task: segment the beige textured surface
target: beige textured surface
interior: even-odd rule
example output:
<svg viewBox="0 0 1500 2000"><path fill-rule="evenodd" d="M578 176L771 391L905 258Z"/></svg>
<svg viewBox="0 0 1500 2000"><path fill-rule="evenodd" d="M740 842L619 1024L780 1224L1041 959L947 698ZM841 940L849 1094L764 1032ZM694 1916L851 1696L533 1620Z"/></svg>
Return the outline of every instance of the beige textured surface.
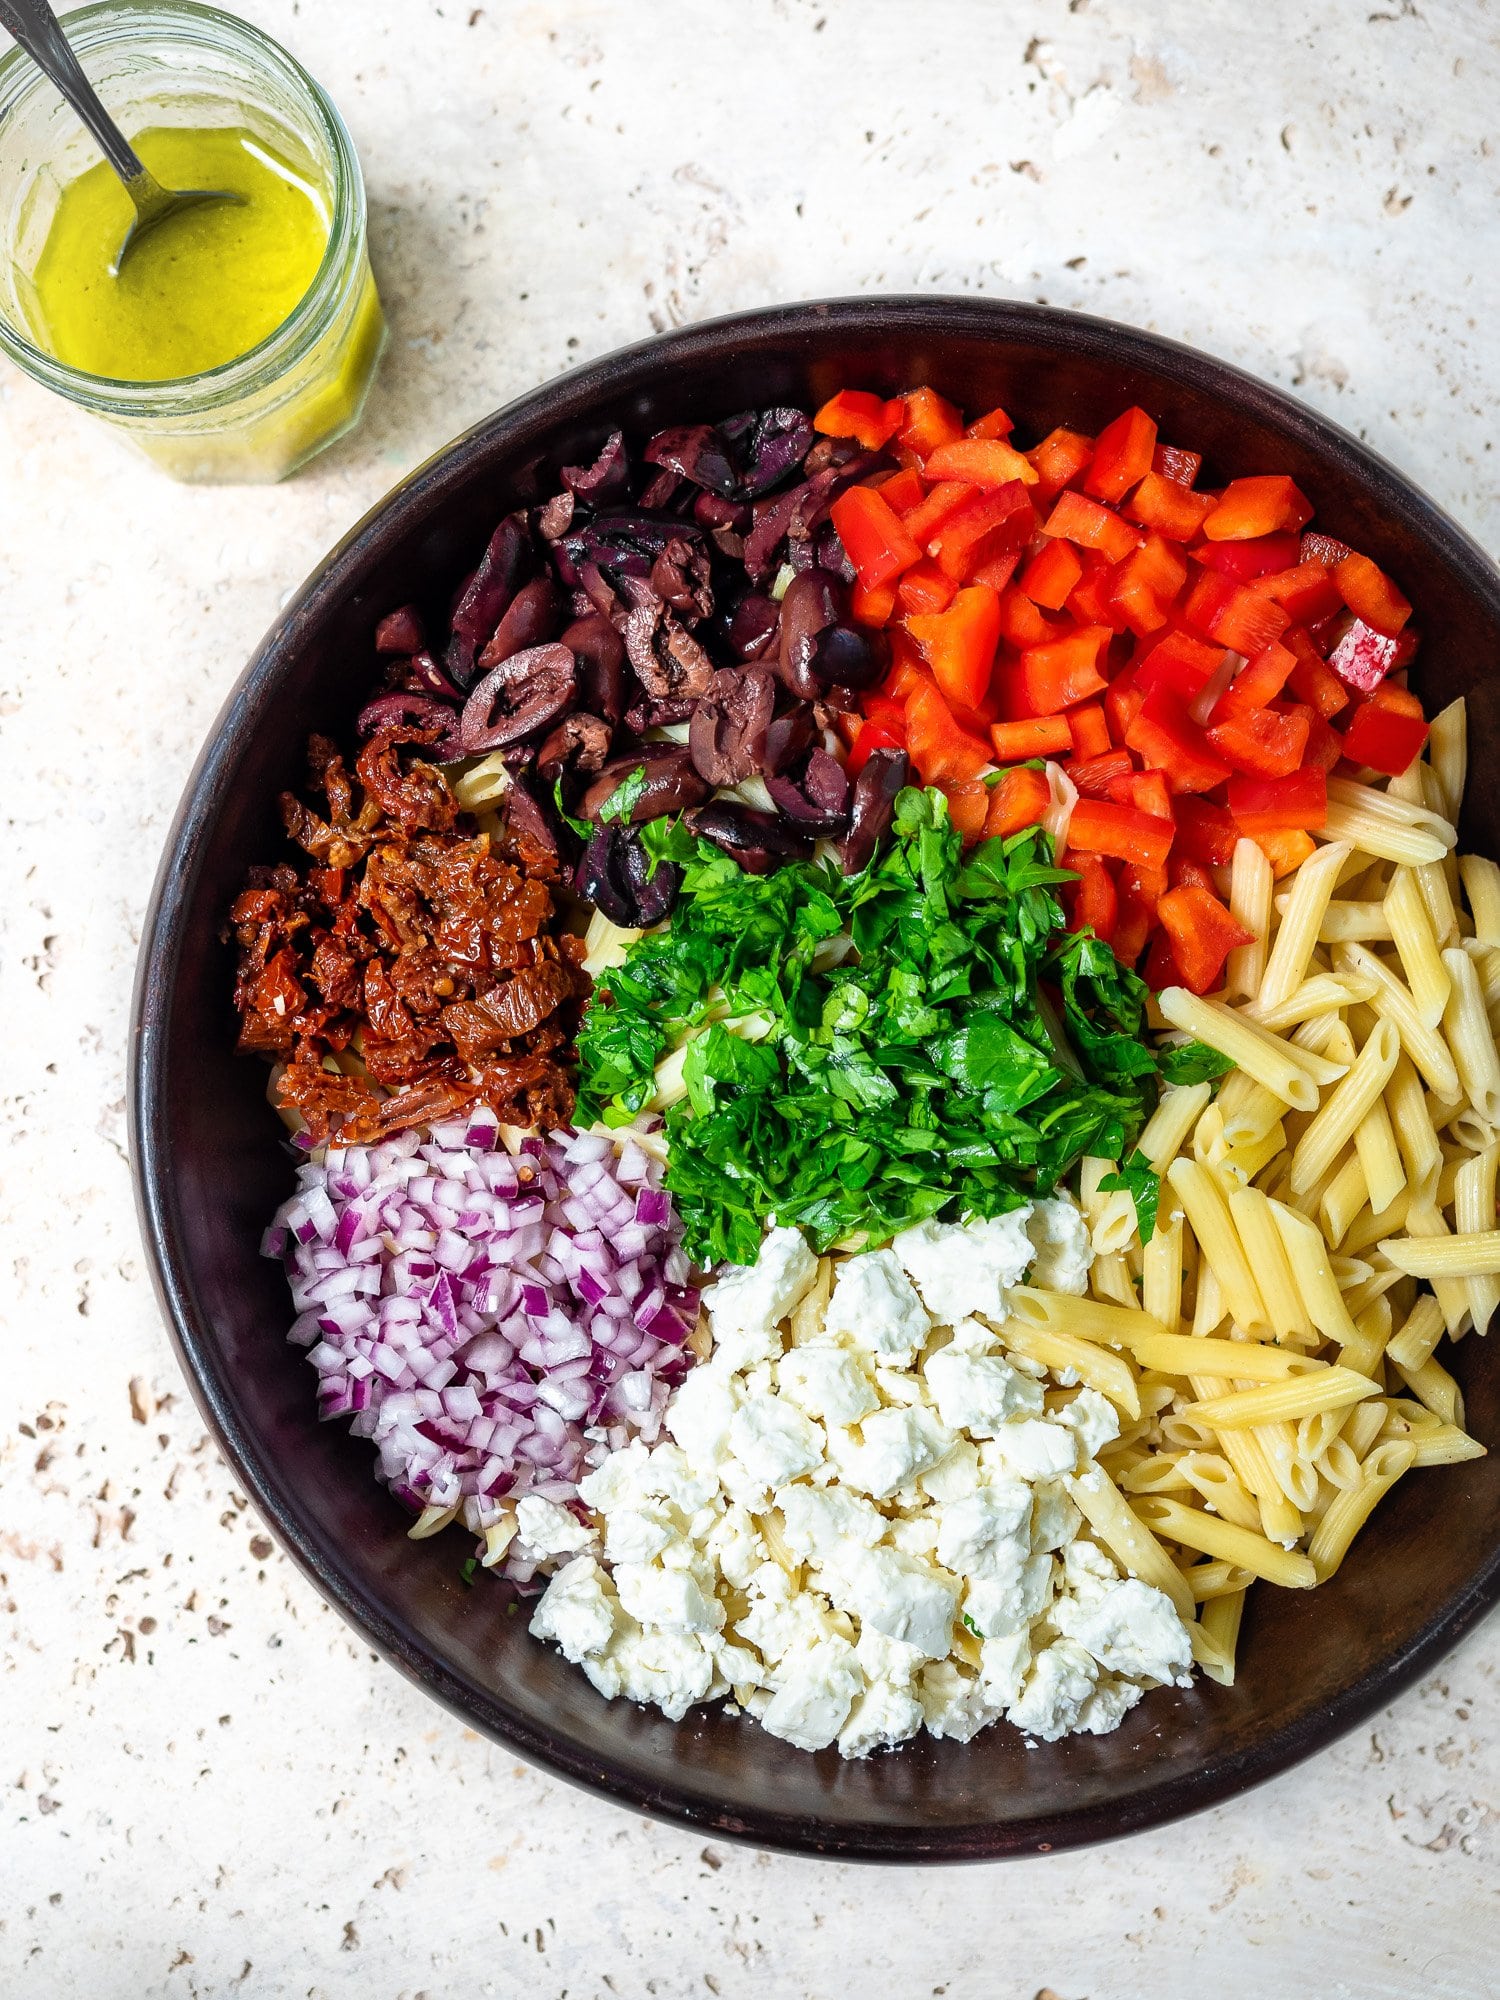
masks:
<svg viewBox="0 0 1500 2000"><path fill-rule="evenodd" d="M1493 1624L1385 1716L1323 1758L1229 1808L1115 1848L990 1871L893 1876L723 1849L586 1800L468 1735L363 1650L268 1541L211 1449L175 1373L140 1262L123 1147L123 1055L132 960L151 871L191 758L252 644L315 559L400 473L505 398L575 361L661 326L779 297L912 287L1043 297L1170 331L1294 388L1406 466L1492 548L1500 548L1500 499L1489 454L1500 360L1493 110L1500 77L1500 12L1475 0L1283 0L1208 8L1188 0L444 0L253 0L247 10L290 44L334 92L364 156L393 343L365 431L284 490L175 490L9 371L0 375L0 801L6 819L0 923L0 1202L7 1266L0 1307L0 1993L113 2000L176 1995L448 1996L834 1996L859 1989L961 2000L1176 2000L1289 1995L1486 2000L1500 1960L1500 1629Z"/></svg>

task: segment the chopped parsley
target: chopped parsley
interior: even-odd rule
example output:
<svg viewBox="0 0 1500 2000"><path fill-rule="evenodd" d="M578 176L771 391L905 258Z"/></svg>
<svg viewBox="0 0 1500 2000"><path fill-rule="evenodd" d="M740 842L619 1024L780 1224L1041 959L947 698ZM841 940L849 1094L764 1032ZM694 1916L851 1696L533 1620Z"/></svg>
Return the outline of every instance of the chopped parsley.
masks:
<svg viewBox="0 0 1500 2000"><path fill-rule="evenodd" d="M1053 864L1050 838L1037 827L964 853L940 792L907 789L897 801L893 836L865 871L847 878L828 862L798 863L758 877L675 821L656 820L641 830L651 855L683 869L683 890L669 925L636 941L623 964L604 973L580 1034L579 1119L626 1125L654 1101L657 1064L682 1046L682 1093L666 1110L670 1187L695 1261L752 1263L768 1218L803 1228L820 1250L861 1229L876 1243L939 1211L993 1217L1052 1190L1084 1154L1123 1159L1159 1093L1158 1065L1145 1030L1145 984L1090 933L1067 934L1055 889L1073 876Z"/></svg>
<svg viewBox="0 0 1500 2000"><path fill-rule="evenodd" d="M600 823L628 822L631 813L646 789L648 780L645 765L639 765L627 775L599 808Z"/></svg>
<svg viewBox="0 0 1500 2000"><path fill-rule="evenodd" d="M1102 1192L1121 1191L1129 1193L1133 1202L1142 1245L1149 1241L1154 1232L1160 1197L1160 1177L1137 1149L1122 1163L1117 1172L1101 1179L1098 1185Z"/></svg>
<svg viewBox="0 0 1500 2000"><path fill-rule="evenodd" d="M1164 1083L1176 1085L1191 1085L1204 1081L1216 1082L1234 1068L1230 1059L1196 1039L1180 1044L1163 1046L1158 1053L1158 1063Z"/></svg>

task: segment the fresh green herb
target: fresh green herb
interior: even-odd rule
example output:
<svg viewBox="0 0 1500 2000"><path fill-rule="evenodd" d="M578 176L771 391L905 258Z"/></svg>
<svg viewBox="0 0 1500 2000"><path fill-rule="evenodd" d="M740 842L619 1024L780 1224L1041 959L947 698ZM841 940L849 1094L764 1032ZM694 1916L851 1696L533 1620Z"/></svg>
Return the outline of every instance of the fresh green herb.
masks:
<svg viewBox="0 0 1500 2000"><path fill-rule="evenodd" d="M471 1556L460 1565L459 1575L462 1582L467 1586L473 1586L477 1574L478 1562L477 1557Z"/></svg>
<svg viewBox="0 0 1500 2000"><path fill-rule="evenodd" d="M977 1625L967 1612L961 1614L963 1624L968 1631L977 1637L982 1636Z"/></svg>
<svg viewBox="0 0 1500 2000"><path fill-rule="evenodd" d="M897 800L892 838L863 873L845 878L829 863L797 864L757 877L677 823L650 822L642 831L650 856L682 867L684 886L670 925L635 942L622 965L604 974L580 1036L579 1117L623 1126L652 1105L665 1109L672 1189L691 1256L701 1263L752 1261L768 1217L803 1228L821 1249L860 1229L875 1243L943 1209L991 1217L1052 1190L1083 1154L1122 1158L1157 1097L1157 1070L1144 1033L1145 986L1090 935L1067 936L1054 890L1073 876L1052 864L1050 838L1039 828L983 843L965 858L940 792L908 789Z"/></svg>
<svg viewBox="0 0 1500 2000"><path fill-rule="evenodd" d="M1132 1197L1142 1245L1149 1242L1154 1232L1160 1196L1160 1178L1140 1151L1134 1150L1115 1173L1101 1179L1098 1186L1102 1192L1125 1191Z"/></svg>
<svg viewBox="0 0 1500 2000"><path fill-rule="evenodd" d="M601 823L610 823L628 821L631 813L646 789L648 776L643 764L629 773L598 810Z"/></svg>
<svg viewBox="0 0 1500 2000"><path fill-rule="evenodd" d="M1191 1085L1203 1081L1216 1081L1228 1073L1234 1066L1230 1059L1200 1041L1190 1040L1181 1044L1167 1044L1158 1053L1157 1059L1163 1081L1176 1085Z"/></svg>
<svg viewBox="0 0 1500 2000"><path fill-rule="evenodd" d="M569 812L564 801L562 790L562 780L560 775L554 782L553 795L555 808L559 816L576 834L585 839L590 838L596 830L590 822L575 816Z"/></svg>

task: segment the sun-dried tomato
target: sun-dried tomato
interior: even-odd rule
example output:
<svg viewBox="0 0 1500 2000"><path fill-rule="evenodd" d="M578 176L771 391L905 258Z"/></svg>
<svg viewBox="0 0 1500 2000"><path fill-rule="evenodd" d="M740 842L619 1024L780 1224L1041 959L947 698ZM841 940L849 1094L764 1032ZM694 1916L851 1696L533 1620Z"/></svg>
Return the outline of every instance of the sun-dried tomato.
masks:
<svg viewBox="0 0 1500 2000"><path fill-rule="evenodd" d="M309 744L311 804L288 793L281 800L283 824L316 865L254 868L229 917L239 955L234 996L241 1019L240 1046L283 1059L277 1101L301 1114L314 1140L363 1143L488 1102L507 1123L565 1124L573 1109L573 1041L590 983L581 966L583 941L564 932L550 888L526 870L524 852L500 849L460 813L442 772L410 751L432 743L432 732L405 725L379 731L365 744L352 780L334 743L315 736Z"/></svg>

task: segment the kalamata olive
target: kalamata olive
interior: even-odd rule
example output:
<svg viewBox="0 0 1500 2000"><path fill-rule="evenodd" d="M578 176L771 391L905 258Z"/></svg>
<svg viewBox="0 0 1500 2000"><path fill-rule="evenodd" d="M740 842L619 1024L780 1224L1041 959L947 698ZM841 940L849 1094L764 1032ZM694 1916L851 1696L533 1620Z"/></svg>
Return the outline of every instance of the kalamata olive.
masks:
<svg viewBox="0 0 1500 2000"><path fill-rule="evenodd" d="M601 808L635 771L645 771L644 785L626 817L632 825L699 804L707 798L711 789L694 769L687 745L644 744L639 752L617 756L608 763L585 792L579 809L582 817L597 823Z"/></svg>
<svg viewBox="0 0 1500 2000"><path fill-rule="evenodd" d="M782 814L806 830L829 834L843 831L848 824L850 787L846 773L837 760L821 747L813 747L801 764L788 773L767 778L769 792Z"/></svg>
<svg viewBox="0 0 1500 2000"><path fill-rule="evenodd" d="M689 748L693 765L712 787L733 786L764 767L766 735L774 714L776 688L772 675L763 668L749 667L719 669L692 711L689 726Z"/></svg>
<svg viewBox="0 0 1500 2000"><path fill-rule="evenodd" d="M702 545L677 538L670 541L652 566L648 580L656 594L689 625L711 614L714 600L711 586L709 557Z"/></svg>
<svg viewBox="0 0 1500 2000"><path fill-rule="evenodd" d="M826 626L814 639L808 661L809 672L826 688L862 689L873 685L884 678L888 667L888 653L883 634L871 633L853 625L839 623Z"/></svg>
<svg viewBox="0 0 1500 2000"><path fill-rule="evenodd" d="M626 728L638 736L644 736L649 730L673 726L689 720L696 705L696 698L691 696L675 696L659 699L643 696L627 710L624 720Z"/></svg>
<svg viewBox="0 0 1500 2000"><path fill-rule="evenodd" d="M538 575L523 585L511 601L478 659L478 667L484 672L517 653L543 644L554 636L560 608L559 594L552 579Z"/></svg>
<svg viewBox="0 0 1500 2000"><path fill-rule="evenodd" d="M693 511L695 521L708 531L727 528L742 532L752 524L751 510L747 502L726 498L708 491L701 491L695 497Z"/></svg>
<svg viewBox="0 0 1500 2000"><path fill-rule="evenodd" d="M625 705L624 642L609 619L591 610L588 615L574 620L563 630L559 641L574 653L577 665L580 703L588 712L602 716L613 725L619 723Z"/></svg>
<svg viewBox="0 0 1500 2000"><path fill-rule="evenodd" d="M818 530L814 543L818 565L836 575L849 586L856 580L856 571L833 524L830 520Z"/></svg>
<svg viewBox="0 0 1500 2000"><path fill-rule="evenodd" d="M780 664L782 676L792 691L805 699L815 699L828 679L814 671L817 637L844 615L847 594L828 572L813 567L794 576L786 590L781 606Z"/></svg>
<svg viewBox="0 0 1500 2000"><path fill-rule="evenodd" d="M379 695L366 704L358 716L356 728L362 738L371 736L380 730L402 725L439 729L442 733L433 746L433 753L441 760L454 758L463 754L458 728L458 716L454 709L425 692L397 690Z"/></svg>
<svg viewBox="0 0 1500 2000"><path fill-rule="evenodd" d="M680 696L697 698L705 692L715 670L705 650L658 597L654 602L639 603L627 616L624 632L626 652L645 693L656 699Z"/></svg>
<svg viewBox="0 0 1500 2000"><path fill-rule="evenodd" d="M646 928L661 921L671 912L681 885L680 869L663 861L653 869L638 836L625 827L612 824L601 828L589 839L575 873L575 887L580 896L592 903L611 923L630 928Z"/></svg>
<svg viewBox="0 0 1500 2000"><path fill-rule="evenodd" d="M549 796L545 794L524 774L516 774L505 793L501 810L504 821L514 839L536 850L556 867L578 852L578 838L558 815Z"/></svg>
<svg viewBox="0 0 1500 2000"><path fill-rule="evenodd" d="M817 727L812 711L804 704L799 704L775 719L767 730L764 768L766 776L776 775L790 768L813 744Z"/></svg>
<svg viewBox="0 0 1500 2000"><path fill-rule="evenodd" d="M910 764L905 750L881 748L873 751L860 771L854 785L849 828L840 846L840 863L845 874L856 874L868 865L892 821L896 796L910 781Z"/></svg>
<svg viewBox="0 0 1500 2000"><path fill-rule="evenodd" d="M573 705L577 688L576 664L569 648L555 642L516 653L488 671L472 690L464 707L460 728L465 751L472 754L514 744L546 727Z"/></svg>
<svg viewBox="0 0 1500 2000"><path fill-rule="evenodd" d="M461 704L463 698L461 692L429 650L424 649L412 654L407 663L408 684L431 692L452 703Z"/></svg>
<svg viewBox="0 0 1500 2000"><path fill-rule="evenodd" d="M769 596L756 592L751 592L743 597L730 616L727 627L727 640L730 647L739 658L746 660L758 659L766 653L778 638L780 611L777 602Z"/></svg>
<svg viewBox="0 0 1500 2000"><path fill-rule="evenodd" d="M779 817L727 801L715 801L688 812L685 819L691 830L733 856L748 873L761 875L786 862L810 858L812 842Z"/></svg>
<svg viewBox="0 0 1500 2000"><path fill-rule="evenodd" d="M550 497L536 513L536 530L549 543L558 541L568 531L573 519L576 503L572 492L565 490Z"/></svg>
<svg viewBox="0 0 1500 2000"><path fill-rule="evenodd" d="M607 759L613 735L610 725L599 717L580 711L566 716L551 730L538 749L535 762L538 776L549 785L566 771L588 774L600 772Z"/></svg>
<svg viewBox="0 0 1500 2000"><path fill-rule="evenodd" d="M533 568L532 548L524 516L508 515L497 525L477 569L463 586L451 615L451 632L445 656L446 669L460 689L467 688L474 674L477 652L494 633L508 605Z"/></svg>
<svg viewBox="0 0 1500 2000"><path fill-rule="evenodd" d="M612 432L593 463L588 466L563 466L560 475L564 488L596 507L610 504L628 495L630 472L629 461L622 432Z"/></svg>
<svg viewBox="0 0 1500 2000"><path fill-rule="evenodd" d="M375 651L382 656L398 656L415 654L421 651L426 643L420 615L415 605L407 604L387 614L377 625L374 637Z"/></svg>

